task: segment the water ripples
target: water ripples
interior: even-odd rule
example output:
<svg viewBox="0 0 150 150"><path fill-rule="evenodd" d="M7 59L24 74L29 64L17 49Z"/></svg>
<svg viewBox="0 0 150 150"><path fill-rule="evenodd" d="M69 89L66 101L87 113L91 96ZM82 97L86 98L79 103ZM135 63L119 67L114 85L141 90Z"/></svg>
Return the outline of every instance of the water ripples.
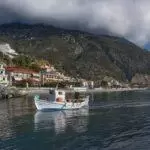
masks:
<svg viewBox="0 0 150 150"><path fill-rule="evenodd" d="M14 149L19 150L28 150L32 149L41 150L45 150L49 149L54 150L85 150L83 149L92 150L113 150L111 149L120 150L129 150L140 149L145 150L149 149L150 145L150 100L149 102L150 92L148 91L141 92L133 92L105 94L99 94L95 93L94 97L94 101L90 105L90 109L83 109L79 111L41 112L36 111L31 97L24 99L16 99L9 101L0 101L0 149L6 150L10 150Z"/></svg>

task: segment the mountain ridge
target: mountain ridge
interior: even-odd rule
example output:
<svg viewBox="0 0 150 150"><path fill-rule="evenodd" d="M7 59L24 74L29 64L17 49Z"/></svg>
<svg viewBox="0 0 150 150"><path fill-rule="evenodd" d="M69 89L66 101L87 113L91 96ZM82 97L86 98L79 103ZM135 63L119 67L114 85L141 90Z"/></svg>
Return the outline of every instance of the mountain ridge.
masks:
<svg viewBox="0 0 150 150"><path fill-rule="evenodd" d="M133 76L137 73L144 74L150 74L150 52L146 51L129 41L123 38L113 36L103 35L96 35L89 33L81 31L73 30L68 30L40 24L36 25L16 24L0 25L0 42L4 42L9 43L16 52L30 55L41 58L47 59L51 63L55 65L60 71L64 71L68 73L73 76L78 76L90 80L102 80L105 76L109 76L121 81L131 81Z"/></svg>

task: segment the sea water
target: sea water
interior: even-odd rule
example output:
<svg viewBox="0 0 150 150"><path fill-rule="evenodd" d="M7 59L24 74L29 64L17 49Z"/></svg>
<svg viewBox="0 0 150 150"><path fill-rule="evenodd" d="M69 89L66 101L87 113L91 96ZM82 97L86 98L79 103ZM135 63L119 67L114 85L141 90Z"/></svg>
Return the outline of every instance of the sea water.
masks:
<svg viewBox="0 0 150 150"><path fill-rule="evenodd" d="M33 96L7 100L0 100L0 150L139 150L146 150L150 149L150 93L149 89L144 91L117 92L105 93L95 93L91 94L90 109L83 109L76 111L62 111L44 112L40 112L36 110L34 105ZM45 97L48 95L43 95L41 96Z"/></svg>

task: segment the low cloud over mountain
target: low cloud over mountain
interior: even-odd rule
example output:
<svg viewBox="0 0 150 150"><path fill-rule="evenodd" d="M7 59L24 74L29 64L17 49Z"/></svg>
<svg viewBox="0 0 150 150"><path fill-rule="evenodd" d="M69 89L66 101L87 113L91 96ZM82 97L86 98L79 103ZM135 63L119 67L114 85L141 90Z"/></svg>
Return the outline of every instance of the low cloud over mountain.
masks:
<svg viewBox="0 0 150 150"><path fill-rule="evenodd" d="M37 23L42 23L69 28L73 28L87 31L99 34L104 33L120 36L124 37L136 43L137 44L142 46L148 42L150 38L150 30L149 32L150 24L150 0L2 0L0 2L0 24L14 22Z"/></svg>

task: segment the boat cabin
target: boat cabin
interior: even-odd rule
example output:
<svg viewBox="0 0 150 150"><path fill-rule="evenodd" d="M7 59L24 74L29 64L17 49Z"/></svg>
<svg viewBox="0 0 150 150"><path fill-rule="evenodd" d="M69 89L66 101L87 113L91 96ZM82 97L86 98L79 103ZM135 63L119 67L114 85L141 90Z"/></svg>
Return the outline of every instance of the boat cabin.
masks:
<svg viewBox="0 0 150 150"><path fill-rule="evenodd" d="M61 90L54 90L50 89L49 92L50 96L49 97L50 100L58 102L65 102L65 91Z"/></svg>

